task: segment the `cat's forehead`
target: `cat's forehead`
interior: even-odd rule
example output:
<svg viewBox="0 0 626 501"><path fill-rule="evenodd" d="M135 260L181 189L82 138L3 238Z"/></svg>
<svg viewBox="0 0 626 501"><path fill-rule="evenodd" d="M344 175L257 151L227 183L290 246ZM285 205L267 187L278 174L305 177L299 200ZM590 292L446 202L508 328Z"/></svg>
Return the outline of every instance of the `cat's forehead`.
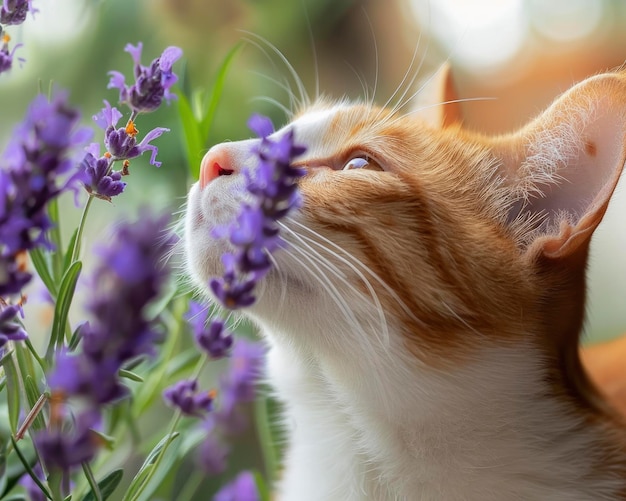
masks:
<svg viewBox="0 0 626 501"><path fill-rule="evenodd" d="M356 139L360 135L369 131L376 122L376 117L380 114L380 110L367 105L343 103L314 107L299 114L285 129L294 128L296 140L307 146L308 154L314 156L319 152L325 152L347 141Z"/></svg>

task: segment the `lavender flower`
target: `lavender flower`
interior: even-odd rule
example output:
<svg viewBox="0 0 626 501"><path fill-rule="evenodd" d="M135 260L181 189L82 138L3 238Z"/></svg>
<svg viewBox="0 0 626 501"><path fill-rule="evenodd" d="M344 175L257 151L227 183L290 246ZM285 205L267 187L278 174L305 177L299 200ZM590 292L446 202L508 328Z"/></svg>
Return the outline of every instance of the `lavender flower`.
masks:
<svg viewBox="0 0 626 501"><path fill-rule="evenodd" d="M136 113L153 111L160 106L164 98L168 101L174 97L169 88L177 81L177 77L172 70L172 66L182 55L182 49L172 46L165 49L160 57L153 60L149 67L141 66L142 42L136 46L128 44L124 50L130 53L134 62L134 69L135 83L130 86L126 85L124 75L116 71L108 72L111 77L108 88L117 88L119 92L119 101L126 104Z"/></svg>
<svg viewBox="0 0 626 501"><path fill-rule="evenodd" d="M22 45L17 43L10 52L8 42L10 41L10 37L6 34L1 37L2 44L0 47L0 73L8 71L12 68L13 62L15 55L16 50ZM18 59L21 63L24 60L20 58Z"/></svg>
<svg viewBox="0 0 626 501"><path fill-rule="evenodd" d="M230 449L215 433L208 433L198 448L196 457L198 466L207 474L212 476L221 474L226 470L228 457Z"/></svg>
<svg viewBox="0 0 626 501"><path fill-rule="evenodd" d="M169 405L177 408L183 413L187 415L201 417L212 409L214 392L198 391L198 383L196 379L180 381L169 387L162 393L165 400Z"/></svg>
<svg viewBox="0 0 626 501"><path fill-rule="evenodd" d="M213 501L259 501L260 498L253 475L248 471L244 471L237 476L234 481L224 487L214 496Z"/></svg>
<svg viewBox="0 0 626 501"><path fill-rule="evenodd" d="M93 323L84 325L80 333L82 340L82 353L76 355L60 354L55 370L49 376L48 380L53 392L61 392L66 395L79 395L99 406L117 400L126 394L126 390L118 380L118 371L128 362L142 355L154 354L154 344L161 336L148 315L147 308L159 295L170 272L163 261L172 244L172 239L163 233L168 218L154 217L143 210L137 223L121 225L117 230L112 244L98 251L101 262L93 277L93 294L86 304L93 318Z"/></svg>
<svg viewBox="0 0 626 501"><path fill-rule="evenodd" d="M215 421L221 431L228 434L235 434L244 430L247 426L245 415L242 411L242 405L253 401L256 394L256 383L262 371L264 360L265 350L261 344L248 341L240 338L234 345L229 368L220 380L219 391L220 397L220 407L214 414Z"/></svg>
<svg viewBox="0 0 626 501"><path fill-rule="evenodd" d="M269 137L273 128L268 118L256 115L249 120L249 127L262 138L253 151L259 159L259 164L254 174L246 170L247 188L254 200L251 204L244 204L232 227L218 229L215 233L216 238L227 236L236 250L232 253L227 253L222 256L225 271L222 277L211 280L209 285L214 294L225 308L233 309L250 306L255 300L253 290L257 282L269 271L271 264L269 253L281 246L278 234L278 221L286 216L290 210L299 205L300 200L296 182L304 174L304 170L293 165L293 160L305 151L304 147L295 144L293 128L276 140Z"/></svg>
<svg viewBox="0 0 626 501"><path fill-rule="evenodd" d="M73 429L69 430L57 429L51 429L39 432L35 438L38 451L48 469L57 469L67 472L84 462L89 461L94 457L100 445L101 440L92 430L100 425L100 417L99 412L87 411L78 416L74 423Z"/></svg>
<svg viewBox="0 0 626 501"><path fill-rule="evenodd" d="M226 330L224 322L214 319L206 327L207 314L203 306L191 300L189 306L189 311L186 318L191 326L197 343L211 358L216 359L224 357L230 349L233 343L233 336Z"/></svg>
<svg viewBox="0 0 626 501"><path fill-rule="evenodd" d="M86 176L85 188L91 194L99 198L110 201L112 197L116 196L123 192L126 186L125 182L121 181L122 173L111 169L111 160L109 156L103 156L98 158L91 153L87 152L81 163L81 167L84 171Z"/></svg>
<svg viewBox="0 0 626 501"><path fill-rule="evenodd" d="M105 100L105 108L97 115L93 117L97 124L105 130L105 145L112 161L132 159L139 156L147 151L151 151L151 156L150 163L160 168L161 162L156 162L156 156L158 152L158 148L150 143L164 132L170 132L167 128L158 127L148 132L140 143L137 143L136 137L138 132L133 121L131 119L125 127L115 129L118 122L122 115L117 109L113 107Z"/></svg>
<svg viewBox="0 0 626 501"><path fill-rule="evenodd" d="M21 306L17 305L4 305L0 304L0 349L9 341L20 341L26 339L28 336L20 323L15 320L21 312Z"/></svg>
<svg viewBox="0 0 626 501"><path fill-rule="evenodd" d="M0 162L0 295L18 293L30 278L23 263L24 252L40 246L52 248L45 234L52 224L47 214L48 203L65 191L77 189L82 179L82 173L75 169L73 150L87 141L91 134L91 130L78 127L80 117L78 111L68 106L66 93L57 93L50 102L42 95L37 96L28 108L24 121L16 128Z"/></svg>
<svg viewBox="0 0 626 501"><path fill-rule="evenodd" d="M0 24L7 25L15 25L23 23L28 12L34 12L32 8L32 0L3 0L2 4L0 7Z"/></svg>

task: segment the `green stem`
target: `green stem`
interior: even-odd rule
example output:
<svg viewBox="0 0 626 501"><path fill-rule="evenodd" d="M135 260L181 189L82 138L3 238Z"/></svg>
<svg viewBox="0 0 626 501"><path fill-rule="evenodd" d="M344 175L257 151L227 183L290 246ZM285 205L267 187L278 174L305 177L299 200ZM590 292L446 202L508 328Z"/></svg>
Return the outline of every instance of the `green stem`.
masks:
<svg viewBox="0 0 626 501"><path fill-rule="evenodd" d="M82 468L84 473L91 488L93 494L96 501L103 501L102 495L99 487L92 470L88 462L82 462Z"/></svg>
<svg viewBox="0 0 626 501"><path fill-rule="evenodd" d="M155 473L156 473L170 443L172 442L173 438L170 438L163 446L156 459L153 467L148 473L134 495L129 501L137 501L143 491L147 486ZM177 426L182 416L181 410L177 410L169 427L168 435L173 437ZM208 359L207 357L202 357L198 363L194 372L194 378L198 378Z"/></svg>
<svg viewBox="0 0 626 501"><path fill-rule="evenodd" d="M91 205L94 198L93 196L89 196L82 213L77 232L75 244L72 253L72 258L70 264L78 260L80 252L82 240L83 233L89 210Z"/></svg>
<svg viewBox="0 0 626 501"><path fill-rule="evenodd" d="M277 469L277 459L271 431L268 411L267 398L257 397L255 400L254 410L256 427L262 455L268 482L271 484L274 480Z"/></svg>
<svg viewBox="0 0 626 501"><path fill-rule="evenodd" d="M164 444L155 461L153 466L146 476L134 495L129 501L137 501L144 490L148 485L154 474L157 472L161 462L170 444L173 440L175 430L179 422L182 417L182 413L177 410L169 427L168 435L170 435L170 439Z"/></svg>

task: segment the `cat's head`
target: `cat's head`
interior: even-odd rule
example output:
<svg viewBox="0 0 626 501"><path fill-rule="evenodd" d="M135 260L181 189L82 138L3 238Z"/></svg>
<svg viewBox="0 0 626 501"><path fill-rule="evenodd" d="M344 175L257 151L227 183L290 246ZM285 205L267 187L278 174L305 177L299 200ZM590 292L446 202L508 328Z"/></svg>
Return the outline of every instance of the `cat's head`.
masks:
<svg viewBox="0 0 626 501"><path fill-rule="evenodd" d="M485 137L462 130L458 125L434 126L414 114L400 114L370 105L320 102L300 113L274 136L293 129L297 141L308 149L297 162L308 170L299 184L304 203L283 226L282 235L289 245L275 254L276 265L261 285L259 302L248 313L280 341L317 356L350 357L372 360L371 354L402 353L428 366L443 367L458 363L485 343L537 342L557 358L576 350L584 309L584 271L590 237L603 216L625 160L626 106L626 74L616 73L594 77L574 87L520 131L506 136ZM204 156L201 181L191 188L186 223L186 250L190 272L204 291L210 278L223 272L220 257L228 245L211 237L211 228L232 221L245 197L242 169L251 165L253 140L218 144ZM233 174L220 176L216 164Z"/></svg>

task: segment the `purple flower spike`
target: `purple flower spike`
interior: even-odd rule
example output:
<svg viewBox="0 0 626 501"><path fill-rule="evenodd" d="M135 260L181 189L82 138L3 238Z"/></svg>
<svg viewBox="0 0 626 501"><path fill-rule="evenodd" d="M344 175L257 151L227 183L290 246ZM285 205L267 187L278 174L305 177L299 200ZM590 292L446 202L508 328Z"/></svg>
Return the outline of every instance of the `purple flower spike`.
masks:
<svg viewBox="0 0 626 501"><path fill-rule="evenodd" d="M111 170L111 159L105 156L98 158L94 157L91 153L87 153L81 164L81 169L84 169L86 176L85 188L90 193L99 198L110 201L112 197L117 196L125 190L126 183L121 180L121 172Z"/></svg>
<svg viewBox="0 0 626 501"><path fill-rule="evenodd" d="M99 438L92 430L100 425L100 415L94 411L86 411L78 416L73 430L69 431L63 430L45 430L38 433L35 438L37 448L45 464L48 469L57 470L68 472L82 463L93 459L100 444Z"/></svg>
<svg viewBox="0 0 626 501"><path fill-rule="evenodd" d="M75 149L86 142L91 134L91 130L78 127L80 117L78 111L70 107L65 93L57 93L50 102L44 96L38 95L28 108L24 121L17 127L0 161L0 295L18 293L30 279L24 260L25 252L36 247L52 248L45 235L52 225L47 213L48 203L67 190L76 191L82 182L84 173L76 168Z"/></svg>
<svg viewBox="0 0 626 501"><path fill-rule="evenodd" d="M253 114L248 121L247 125L257 136L261 138L265 138L270 135L274 132L274 127L271 121L268 117L258 114Z"/></svg>
<svg viewBox="0 0 626 501"><path fill-rule="evenodd" d="M262 372L265 354L265 350L261 344L239 339L235 344L232 351L229 368L220 380L219 388L220 400L220 406L213 416L217 425L222 432L229 435L237 435L246 429L248 425L245 409L242 405L253 401L256 395L256 384Z"/></svg>
<svg viewBox="0 0 626 501"><path fill-rule="evenodd" d="M294 159L305 151L305 147L295 144L293 128L277 139L270 138L274 127L269 119L260 115L253 115L248 124L261 138L253 150L259 161L257 169L253 172L249 171L243 172L247 179L247 190L252 196L252 203L243 205L235 221L228 228L218 228L214 234L217 238L227 236L236 252L222 255L225 271L222 277L212 279L209 284L213 293L224 307L231 309L242 308L252 305L256 299L254 292L255 285L271 268L270 253L280 247L279 230L278 221L286 216L290 210L298 206L300 201L297 189L297 180L304 175L304 170L293 165Z"/></svg>
<svg viewBox="0 0 626 501"><path fill-rule="evenodd" d="M0 7L0 24L5 25L17 25L23 23L26 18L28 12L35 12L32 8L32 0L3 0L2 4Z"/></svg>
<svg viewBox="0 0 626 501"><path fill-rule="evenodd" d="M178 382L164 390L163 395L164 400L170 405L177 408L183 413L187 415L201 417L206 413L212 410L214 396L213 392L198 392L198 383L196 379L184 380Z"/></svg>
<svg viewBox="0 0 626 501"><path fill-rule="evenodd" d="M108 88L117 88L119 92L119 102L124 103L137 113L144 113L153 111L160 106L164 98L168 101L174 96L169 90L178 79L172 70L173 65L182 55L182 49L172 46L165 49L160 57L153 60L147 68L141 65L142 42L136 46L127 44L125 51L129 52L134 62L134 71L135 83L130 86L126 85L124 76L118 72L109 72L111 77Z"/></svg>
<svg viewBox="0 0 626 501"><path fill-rule="evenodd" d="M230 449L226 444L212 433L209 433L200 445L198 449L197 460L199 467L206 473L212 476L222 474L226 469L228 456Z"/></svg>
<svg viewBox="0 0 626 501"><path fill-rule="evenodd" d="M115 128L122 115L115 107L113 107L105 100L105 108L98 114L93 117L97 124L105 130L105 145L107 150L111 157L111 161L128 160L139 156L147 151L151 151L151 156L150 163L160 168L161 162L156 162L156 156L158 152L158 147L149 143L159 137L165 132L170 132L167 128L158 127L148 132L139 144L136 138L138 132L133 121L130 119L125 127Z"/></svg>
<svg viewBox="0 0 626 501"><path fill-rule="evenodd" d="M120 382L118 374L124 365L138 357L153 354L155 342L162 338L148 311L149 305L158 298L170 273L164 262L172 243L165 230L169 219L162 217L155 217L142 210L139 222L120 225L111 243L105 248L99 249L100 263L93 276L93 290L86 306L93 320L82 327L80 332L82 352L77 354L59 354L54 371L47 377L52 391L60 391L67 395L79 395L98 406L118 400L127 394L127 390Z"/></svg>
<svg viewBox="0 0 626 501"><path fill-rule="evenodd" d="M256 485L253 474L248 471L244 471L237 476L232 482L224 487L214 496L213 501L260 501L260 497Z"/></svg>
<svg viewBox="0 0 626 501"><path fill-rule="evenodd" d="M0 74L4 72L8 71L12 68L13 62L15 55L16 50L22 46L22 44L16 44L13 49L14 50L9 51L9 47L8 43L10 39L8 35L4 35L1 39L2 41L2 45L0 48ZM21 58L17 58L21 63L25 60Z"/></svg>
<svg viewBox="0 0 626 501"><path fill-rule="evenodd" d="M19 341L27 339L27 333L16 319L21 310L21 306L15 305L6 305L4 306L0 305L0 349L9 341Z"/></svg>
<svg viewBox="0 0 626 501"><path fill-rule="evenodd" d="M208 353L211 358L218 359L226 356L233 344L233 336L226 330L224 322L214 319L206 327L207 314L202 306L194 301L190 301L189 306L189 311L186 317L193 331L195 340L200 347Z"/></svg>

